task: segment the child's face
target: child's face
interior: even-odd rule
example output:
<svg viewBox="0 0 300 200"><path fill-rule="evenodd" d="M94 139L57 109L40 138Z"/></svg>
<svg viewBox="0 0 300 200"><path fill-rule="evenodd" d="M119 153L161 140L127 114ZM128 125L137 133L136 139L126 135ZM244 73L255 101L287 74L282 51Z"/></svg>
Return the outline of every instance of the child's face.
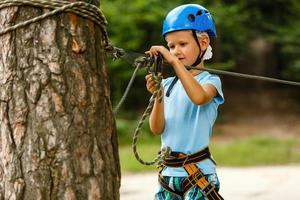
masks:
<svg viewBox="0 0 300 200"><path fill-rule="evenodd" d="M182 30L184 31L180 31L172 32L168 33L165 38L167 42L167 45L171 54L176 56L184 65L189 66L193 64L196 60L200 52L200 50L192 34L192 31L186 30Z"/></svg>

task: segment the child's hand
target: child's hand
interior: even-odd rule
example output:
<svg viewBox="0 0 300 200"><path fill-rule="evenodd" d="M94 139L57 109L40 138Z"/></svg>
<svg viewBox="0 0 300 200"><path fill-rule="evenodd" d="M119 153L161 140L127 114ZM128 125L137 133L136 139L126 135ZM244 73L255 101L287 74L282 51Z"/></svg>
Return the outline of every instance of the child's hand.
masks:
<svg viewBox="0 0 300 200"><path fill-rule="evenodd" d="M153 94L156 88L155 89L155 84L156 84L152 76L152 74L149 74L145 76L146 82L146 87L148 91L152 94Z"/></svg>
<svg viewBox="0 0 300 200"><path fill-rule="evenodd" d="M163 46L152 46L149 51L144 52L152 57L157 56L158 56L159 52L163 57L165 62L166 62L172 65L178 58L170 53L168 49Z"/></svg>

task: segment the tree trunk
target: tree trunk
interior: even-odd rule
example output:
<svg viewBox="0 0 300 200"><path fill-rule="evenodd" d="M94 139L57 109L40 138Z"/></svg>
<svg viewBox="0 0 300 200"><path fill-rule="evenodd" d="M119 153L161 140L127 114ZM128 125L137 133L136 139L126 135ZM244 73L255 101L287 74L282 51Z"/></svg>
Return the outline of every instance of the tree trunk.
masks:
<svg viewBox="0 0 300 200"><path fill-rule="evenodd" d="M4 35L0 36L0 139L0 200L7 199L44 200L53 199L114 200L119 199L120 172L116 131L111 106L108 81L103 44L101 40L101 31L93 22L69 13L63 13ZM49 11L45 9L40 9L27 6L6 8L0 11L0 27L6 27L35 17Z"/></svg>

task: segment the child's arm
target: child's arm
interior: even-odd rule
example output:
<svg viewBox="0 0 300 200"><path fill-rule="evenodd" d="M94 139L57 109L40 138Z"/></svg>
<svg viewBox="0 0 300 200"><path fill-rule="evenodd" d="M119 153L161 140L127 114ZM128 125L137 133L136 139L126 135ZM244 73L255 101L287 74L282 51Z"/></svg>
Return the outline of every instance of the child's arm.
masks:
<svg viewBox="0 0 300 200"><path fill-rule="evenodd" d="M158 101L158 97L156 97L154 101L154 105L149 118L149 122L151 131L155 134L157 134L157 135L162 133L164 128L164 109L163 98L161 102ZM153 75L149 74L145 77L147 82L146 85L147 89L152 95L155 89L155 83L152 78L152 76Z"/></svg>
<svg viewBox="0 0 300 200"><path fill-rule="evenodd" d="M217 92L214 86L210 84L206 84L202 85L197 82L192 75L179 60L176 56L172 55L164 46L152 46L150 50L145 53L148 53L152 56L158 55L158 53L161 53L166 61L173 66L174 69L184 88L187 94L193 103L198 105L202 105L207 103L212 100L212 98L216 96Z"/></svg>
<svg viewBox="0 0 300 200"><path fill-rule="evenodd" d="M187 94L193 103L198 105L202 105L207 103L211 101L217 94L216 88L213 85L209 84L203 84L202 86L184 66L177 58L172 64L173 67L183 86Z"/></svg>

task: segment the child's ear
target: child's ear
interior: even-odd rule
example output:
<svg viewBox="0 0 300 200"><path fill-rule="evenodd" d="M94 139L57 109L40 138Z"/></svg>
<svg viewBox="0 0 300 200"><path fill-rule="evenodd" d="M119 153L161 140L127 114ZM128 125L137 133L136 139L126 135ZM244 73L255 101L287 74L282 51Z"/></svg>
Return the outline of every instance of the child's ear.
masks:
<svg viewBox="0 0 300 200"><path fill-rule="evenodd" d="M208 36L206 35L205 35L200 38L198 38L199 42L200 45L202 50L206 50L208 47L210 43L210 40Z"/></svg>

